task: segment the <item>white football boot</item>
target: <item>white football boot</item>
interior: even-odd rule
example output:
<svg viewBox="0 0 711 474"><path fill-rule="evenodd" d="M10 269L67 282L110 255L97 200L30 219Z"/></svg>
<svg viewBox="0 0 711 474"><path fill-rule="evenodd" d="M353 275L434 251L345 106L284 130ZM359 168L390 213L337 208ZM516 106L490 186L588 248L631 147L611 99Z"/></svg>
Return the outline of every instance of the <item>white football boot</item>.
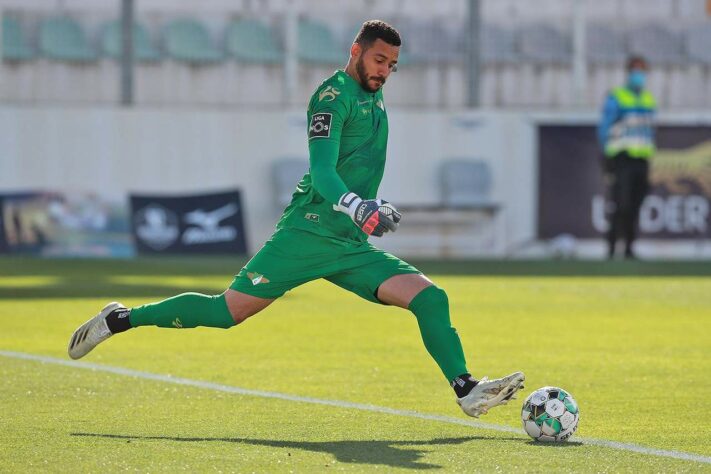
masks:
<svg viewBox="0 0 711 474"><path fill-rule="evenodd" d="M113 311L119 309L126 309L125 306L117 302L111 302L104 307L97 315L87 321L74 331L69 343L68 350L69 356L73 359L78 359L84 356L100 343L109 338L112 334L107 325L106 318Z"/></svg>
<svg viewBox="0 0 711 474"><path fill-rule="evenodd" d="M523 388L523 383L525 379L525 375L519 371L499 379L489 380L485 377L481 379L478 383L466 396L457 399L457 402L465 413L470 416L475 417L485 414L492 408L499 405L505 404L510 400L515 398L515 394L518 390Z"/></svg>

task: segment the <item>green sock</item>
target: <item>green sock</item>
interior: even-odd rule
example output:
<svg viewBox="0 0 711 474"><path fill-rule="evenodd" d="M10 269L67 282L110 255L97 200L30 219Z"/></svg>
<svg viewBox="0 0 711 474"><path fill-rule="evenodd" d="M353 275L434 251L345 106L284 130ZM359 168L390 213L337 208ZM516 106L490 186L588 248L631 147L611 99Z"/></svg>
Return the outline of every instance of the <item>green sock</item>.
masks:
<svg viewBox="0 0 711 474"><path fill-rule="evenodd" d="M224 295L209 296L197 293L185 293L162 301L132 308L129 317L130 322L132 327L151 325L162 327L189 328L200 326L225 328L233 327L235 323L228 309Z"/></svg>
<svg viewBox="0 0 711 474"><path fill-rule="evenodd" d="M462 374L468 373L463 350L459 337L456 331L451 325L448 299L446 293L441 289L435 286L429 286L416 295L410 303L409 308L416 316L425 347L438 365L449 382Z"/></svg>

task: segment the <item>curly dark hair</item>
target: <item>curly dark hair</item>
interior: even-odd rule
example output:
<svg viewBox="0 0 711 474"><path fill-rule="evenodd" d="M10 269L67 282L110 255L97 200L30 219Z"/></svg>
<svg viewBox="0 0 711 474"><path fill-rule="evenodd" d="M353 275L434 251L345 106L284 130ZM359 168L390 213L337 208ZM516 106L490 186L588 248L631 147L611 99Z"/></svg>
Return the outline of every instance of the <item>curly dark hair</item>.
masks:
<svg viewBox="0 0 711 474"><path fill-rule="evenodd" d="M381 20L371 20L364 22L355 38L354 43L358 43L365 49L369 48L378 38L391 45L400 47L401 43L401 39L397 30L389 24Z"/></svg>

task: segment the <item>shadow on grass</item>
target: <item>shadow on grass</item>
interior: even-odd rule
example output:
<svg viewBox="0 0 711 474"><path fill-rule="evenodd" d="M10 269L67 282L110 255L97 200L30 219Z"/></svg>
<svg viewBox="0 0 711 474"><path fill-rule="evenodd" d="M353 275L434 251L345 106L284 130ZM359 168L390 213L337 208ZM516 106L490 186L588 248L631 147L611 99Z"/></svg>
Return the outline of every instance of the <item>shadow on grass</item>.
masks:
<svg viewBox="0 0 711 474"><path fill-rule="evenodd" d="M246 261L241 257L211 258L207 257L157 258L142 257L130 260L84 259L48 259L0 256L0 299L79 298L83 297L112 299L169 296L189 291L211 294L220 293L232 283L232 279ZM629 276L711 276L711 266L706 262L654 262L624 261L614 262L592 261L526 261L483 260L479 261L428 261L412 262L427 274L442 275L495 276L524 277L528 276L573 277L577 276L594 277ZM34 283L30 280L34 277L50 277L51 281ZM29 277L30 281L24 283L11 280L17 277ZM195 283L174 281L174 277L191 279ZM3 278L9 278L4 284Z"/></svg>
<svg viewBox="0 0 711 474"><path fill-rule="evenodd" d="M583 442L577 441L555 442L545 442L537 441L532 439L526 443L529 445L539 447L546 449L551 448L575 448L584 446Z"/></svg>
<svg viewBox="0 0 711 474"><path fill-rule="evenodd" d="M521 442L522 438L510 437L473 436L450 438L437 438L430 440L373 440L351 441L295 441L260 439L221 437L186 437L164 436L141 436L114 434L84 433L70 433L71 436L105 438L130 441L139 440L160 440L180 442L222 442L298 450L330 454L339 462L368 465L379 465L420 470L439 469L444 466L422 462L418 462L429 451L431 446L456 445L478 440L509 441Z"/></svg>
<svg viewBox="0 0 711 474"><path fill-rule="evenodd" d="M230 277L225 278L224 284L218 287L202 285L182 286L171 284L162 285L154 283L150 284L118 284L109 280L98 277L90 281L70 278L64 278L55 283L33 287L0 287L0 299L30 299L49 298L53 299L68 298L98 298L113 299L164 296L166 297L186 292L198 292L206 294L220 294L233 282Z"/></svg>

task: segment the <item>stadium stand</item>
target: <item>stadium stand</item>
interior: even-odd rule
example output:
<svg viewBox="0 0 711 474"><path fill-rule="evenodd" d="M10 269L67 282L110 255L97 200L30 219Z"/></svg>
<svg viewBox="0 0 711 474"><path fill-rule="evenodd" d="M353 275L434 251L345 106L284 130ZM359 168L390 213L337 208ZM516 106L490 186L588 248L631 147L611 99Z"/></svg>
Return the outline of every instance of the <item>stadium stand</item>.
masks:
<svg viewBox="0 0 711 474"><path fill-rule="evenodd" d="M345 8L317 0L302 0L297 9L296 73L289 69L284 42L288 2L269 0L231 4L227 2L201 12L201 2L187 1L180 8L170 9L165 2L147 0L137 14L134 38L139 102L149 99L152 104L222 104L230 106L287 103L291 105L302 104L324 76L346 63L347 49L363 19L373 17L388 19L404 34L399 71L388 91L388 104L421 107L460 108L465 102L467 83L465 48L467 32L463 24L464 0L443 0L439 2L384 0L364 3L362 8ZM484 106L557 108L578 105L596 106L607 89L622 80L625 59L631 52L646 55L651 62L650 86L664 107L711 106L710 44L711 26L698 0L655 1L627 0L585 3L585 97L573 96L573 6L565 0L530 2L522 0L482 0L480 101ZM32 75L32 84L7 85L2 97L20 100L43 101L51 97L43 93L53 87L44 57L57 64L80 64L84 67L62 70L68 84L74 82L73 76L90 75L99 83L82 89L82 102L116 101L116 69L96 59L100 56L117 59L120 49L120 27L114 20L116 11L96 12L87 2L69 9L50 6L22 9L16 2L3 13L3 54L7 77L22 71L24 82ZM256 91L251 94L210 90L217 87ZM207 69L224 78L211 77ZM181 77L180 84L167 78ZM211 64L211 68L192 67Z"/></svg>
<svg viewBox="0 0 711 474"><path fill-rule="evenodd" d="M416 63L441 64L455 62L462 62L464 51L464 41L457 41L456 32L451 28L447 29L440 22L430 20L413 22L407 26L401 27L403 37L407 38L407 45L410 52L410 61Z"/></svg>
<svg viewBox="0 0 711 474"><path fill-rule="evenodd" d="M299 22L298 29L298 58L307 63L326 65L337 65L343 63L344 59L345 53L340 46L341 43L328 26L321 22L309 19L303 19Z"/></svg>
<svg viewBox="0 0 711 474"><path fill-rule="evenodd" d="M624 37L619 31L604 24L596 23L587 24L586 35L586 58L592 66L598 65L607 66L611 65L618 66L624 64L627 54L625 48L625 41Z"/></svg>
<svg viewBox="0 0 711 474"><path fill-rule="evenodd" d="M88 40L86 35L79 22L68 16L60 16L48 18L43 20L40 26L39 39L39 48L43 56L53 60L74 63L84 63L96 61L98 57L97 51Z"/></svg>
<svg viewBox="0 0 711 474"><path fill-rule="evenodd" d="M242 19L231 22L227 29L226 40L226 48L227 52L238 60L244 62L274 64L283 62L284 58L283 50L276 40L272 30L263 23L257 20L247 19Z"/></svg>
<svg viewBox="0 0 711 474"><path fill-rule="evenodd" d="M512 97L515 103L530 106L542 106L546 104L557 106L564 106L572 103L572 97L571 88L572 84L571 69L572 52L570 38L556 28L544 23L525 24L518 33L518 48L523 63L519 71L520 85L512 90L508 97Z"/></svg>
<svg viewBox="0 0 711 474"><path fill-rule="evenodd" d="M586 32L586 48L585 55L588 65L588 84L586 96L586 102L591 103L599 102L609 91L613 84L620 84L623 80L623 68L627 58L626 41L623 32L602 22L592 22L587 25Z"/></svg>
<svg viewBox="0 0 711 474"><path fill-rule="evenodd" d="M5 14L2 19L2 52L4 60L16 62L33 60L35 57L35 51L31 46L23 31L22 26L19 20Z"/></svg>
<svg viewBox="0 0 711 474"><path fill-rule="evenodd" d="M629 52L633 54L640 54L648 59L653 67L667 65L680 65L684 60L683 45L681 36L674 32L659 24L638 25L628 33Z"/></svg>
<svg viewBox="0 0 711 474"><path fill-rule="evenodd" d="M505 104L510 97L514 96L517 89L515 74L520 57L516 42L516 36L512 30L493 24L484 24L482 28L480 56L483 68L481 78L482 104L488 106Z"/></svg>
<svg viewBox="0 0 711 474"><path fill-rule="evenodd" d="M540 23L527 25L522 28L519 33L519 49L521 54L521 58L525 61L530 61L537 64L555 64L560 65L569 63L572 57L572 53L570 39L557 29L547 24Z"/></svg>
<svg viewBox="0 0 711 474"><path fill-rule="evenodd" d="M699 63L707 66L711 66L711 22L694 26L687 30L684 39L684 46L688 59L694 63Z"/></svg>
<svg viewBox="0 0 711 474"><path fill-rule="evenodd" d="M224 60L224 52L214 46L208 30L204 25L196 20L188 18L183 18L169 23L164 30L164 41L166 53L173 59L193 65L206 65L218 63Z"/></svg>
<svg viewBox="0 0 711 474"><path fill-rule="evenodd" d="M143 25L136 22L133 26L132 36L134 57L136 61L145 62L154 62L161 60L161 52L152 43L149 34ZM115 59L121 58L123 36L121 23L118 21L112 21L104 25L101 40L102 53L106 56Z"/></svg>
<svg viewBox="0 0 711 474"><path fill-rule="evenodd" d="M520 58L516 44L516 39L514 34L511 30L503 28L494 24L484 24L481 40L481 58L484 63L488 65L515 64Z"/></svg>

